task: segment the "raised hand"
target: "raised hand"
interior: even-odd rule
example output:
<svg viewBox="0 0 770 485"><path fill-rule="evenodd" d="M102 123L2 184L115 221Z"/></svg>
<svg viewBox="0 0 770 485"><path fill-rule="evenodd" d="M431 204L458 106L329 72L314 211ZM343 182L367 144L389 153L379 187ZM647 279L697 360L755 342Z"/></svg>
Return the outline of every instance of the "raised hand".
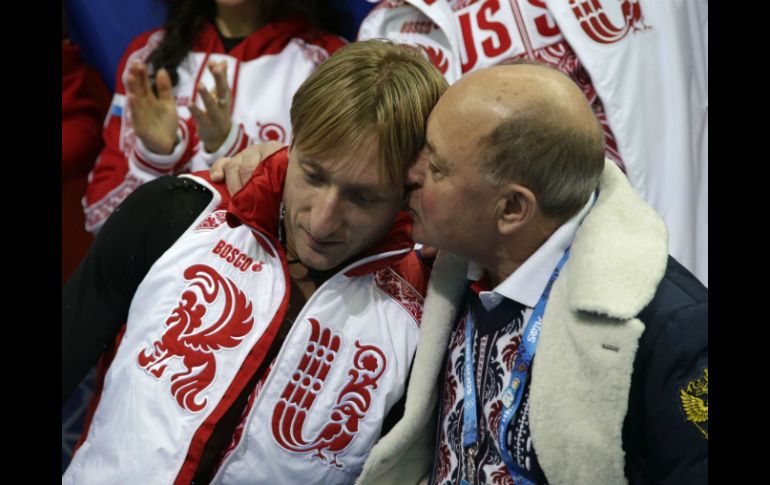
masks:
<svg viewBox="0 0 770 485"><path fill-rule="evenodd" d="M197 89L205 107L205 111L192 103L188 106L196 122L198 135L207 152L211 153L216 151L222 144L226 138L231 128L231 113L232 100L230 89L227 83L227 61L216 62L211 59L207 65L215 80L215 88L210 92L201 84L197 85Z"/></svg>
<svg viewBox="0 0 770 485"><path fill-rule="evenodd" d="M175 99L172 93L172 84L168 72L162 68L158 71L156 78L157 97L152 89L146 64L139 62L135 62L130 66L126 81L127 100L130 110L131 123L136 134L150 151L163 155L170 154L177 142L176 130L178 117Z"/></svg>

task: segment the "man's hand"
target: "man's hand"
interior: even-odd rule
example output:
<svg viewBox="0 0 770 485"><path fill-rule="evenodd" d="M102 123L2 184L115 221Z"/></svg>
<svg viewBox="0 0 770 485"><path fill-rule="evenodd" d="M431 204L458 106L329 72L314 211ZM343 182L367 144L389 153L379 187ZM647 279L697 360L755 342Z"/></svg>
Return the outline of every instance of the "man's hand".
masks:
<svg viewBox="0 0 770 485"><path fill-rule="evenodd" d="M172 86L170 77L167 71L162 68L157 72L156 81L157 97L152 89L146 65L141 62L135 62L130 66L126 81L126 89L131 121L136 134L150 151L157 154L166 155L171 154L177 142L176 130L178 117L175 99L172 93Z"/></svg>
<svg viewBox="0 0 770 485"><path fill-rule="evenodd" d="M239 191L251 177L254 171L261 161L267 158L287 145L277 142L271 141L269 142L256 144L248 147L233 157L222 157L216 160L210 170L210 176L212 181L216 183L224 180L229 193L233 195Z"/></svg>
<svg viewBox="0 0 770 485"><path fill-rule="evenodd" d="M230 131L232 122L230 116L232 101L230 89L227 83L227 61L216 62L211 59L207 65L215 80L215 88L210 92L201 84L197 85L197 89L205 107L205 111L191 102L188 106L196 122L197 133L207 152L212 153L219 149Z"/></svg>

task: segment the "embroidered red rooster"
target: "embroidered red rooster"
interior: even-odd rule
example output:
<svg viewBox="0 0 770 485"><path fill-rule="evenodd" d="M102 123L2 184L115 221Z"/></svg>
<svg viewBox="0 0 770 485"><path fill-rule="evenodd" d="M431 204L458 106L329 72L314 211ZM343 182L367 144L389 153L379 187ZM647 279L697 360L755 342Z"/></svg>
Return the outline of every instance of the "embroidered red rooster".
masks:
<svg viewBox="0 0 770 485"><path fill-rule="evenodd" d="M322 329L316 318L309 318L311 333L308 344L297 368L284 389L273 412L272 423L273 436L281 447L292 452L303 453L311 452L324 463L340 468L344 467L337 459L337 455L347 448L359 430L359 423L365 416L372 402L371 391L377 388L377 382L386 369L385 354L373 345L361 345L359 340L355 341L356 352L353 359L353 368L348 373L349 379L338 395L327 422L314 438L308 440L303 437L303 428L309 413L319 393L340 348L341 338L326 327ZM331 454L331 462L324 453Z"/></svg>

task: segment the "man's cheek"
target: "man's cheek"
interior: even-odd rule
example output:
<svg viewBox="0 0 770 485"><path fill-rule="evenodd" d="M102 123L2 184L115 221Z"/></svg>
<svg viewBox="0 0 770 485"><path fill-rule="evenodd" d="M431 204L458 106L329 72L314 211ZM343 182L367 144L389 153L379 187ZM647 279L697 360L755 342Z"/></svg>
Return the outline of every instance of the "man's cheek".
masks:
<svg viewBox="0 0 770 485"><path fill-rule="evenodd" d="M435 195L431 192L429 193L424 193L420 201L421 214L424 218L431 219L435 218L437 214L436 209L437 205Z"/></svg>

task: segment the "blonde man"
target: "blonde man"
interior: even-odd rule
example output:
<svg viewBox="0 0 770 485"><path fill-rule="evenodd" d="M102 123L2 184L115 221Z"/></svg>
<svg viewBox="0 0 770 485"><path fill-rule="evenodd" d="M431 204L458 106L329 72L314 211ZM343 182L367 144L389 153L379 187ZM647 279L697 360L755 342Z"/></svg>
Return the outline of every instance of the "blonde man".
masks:
<svg viewBox="0 0 770 485"><path fill-rule="evenodd" d="M236 196L204 175L161 178L138 189L105 224L89 256L63 291L63 401L109 342L115 342L102 359L103 383L81 444L63 478L63 483L343 483L380 481L398 483L424 474L426 456L408 448L431 437L410 424L402 403L418 339L427 270L413 253L408 216L402 211L404 176L423 144L427 116L447 85L438 71L414 52L382 41L369 41L346 46L324 63L296 92L291 111L294 136L291 146L270 157Z"/></svg>

